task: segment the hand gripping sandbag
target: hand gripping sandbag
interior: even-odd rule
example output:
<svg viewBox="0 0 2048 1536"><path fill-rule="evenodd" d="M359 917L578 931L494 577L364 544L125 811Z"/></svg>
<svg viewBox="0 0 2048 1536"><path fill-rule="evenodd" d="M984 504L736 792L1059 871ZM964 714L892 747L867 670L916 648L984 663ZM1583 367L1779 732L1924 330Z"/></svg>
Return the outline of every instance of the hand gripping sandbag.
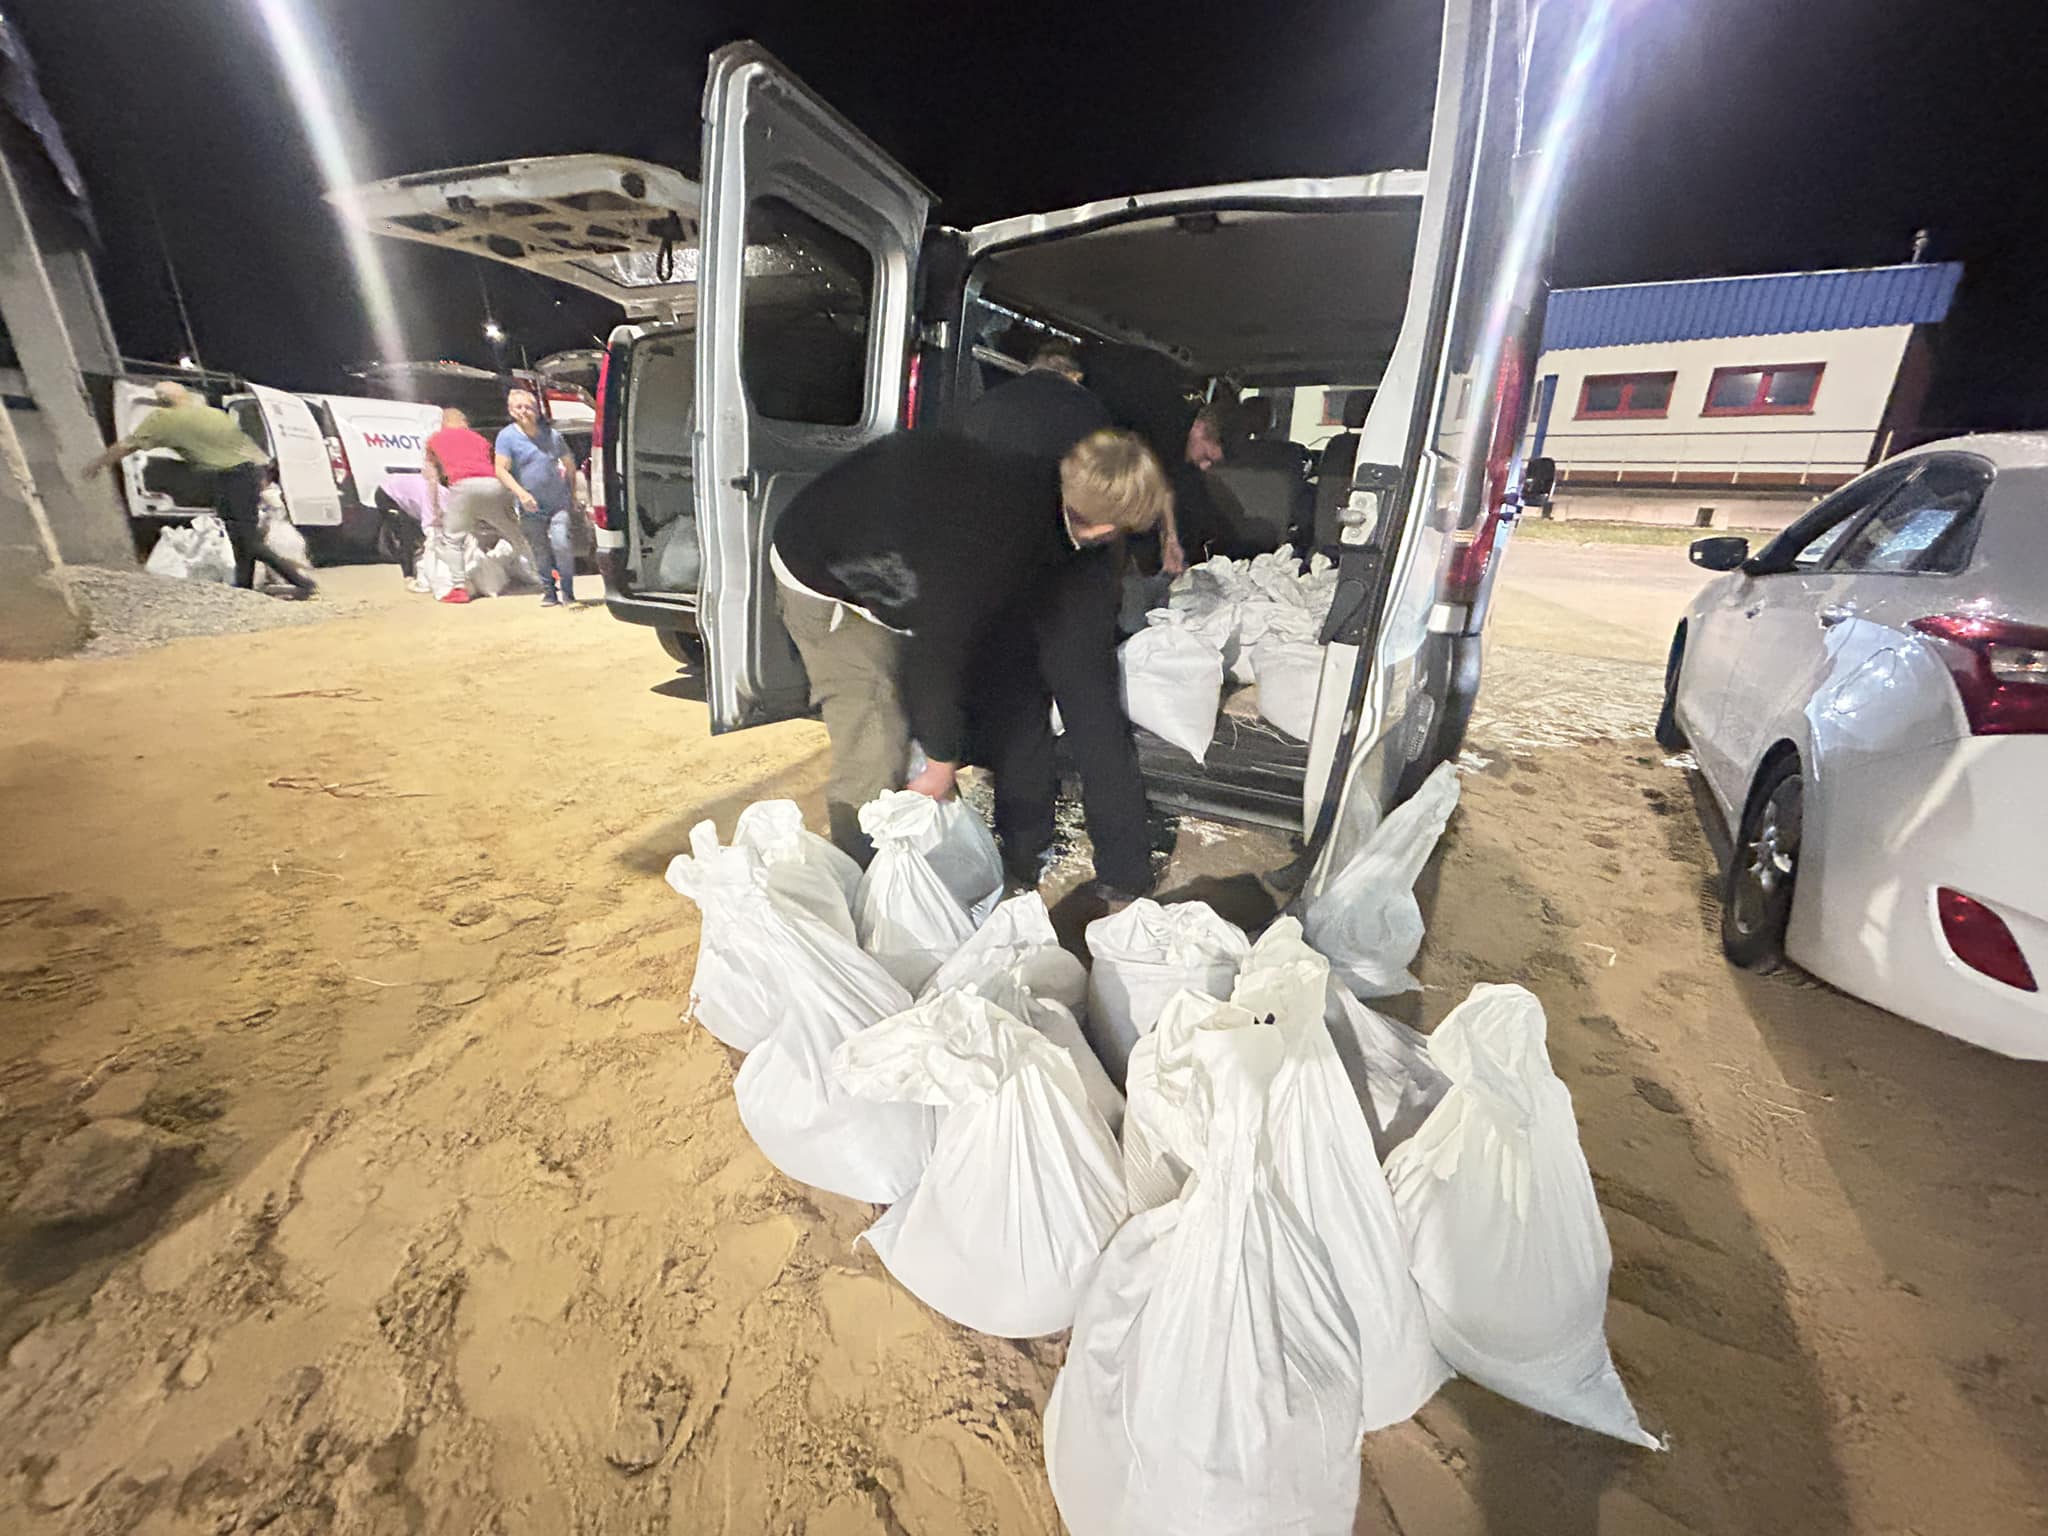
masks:
<svg viewBox="0 0 2048 1536"><path fill-rule="evenodd" d="M975 931L967 906L946 884L928 855L943 837L942 803L915 791L889 792L860 808L858 819L877 850L858 887L854 912L859 941L907 989L914 993Z"/></svg>
<svg viewBox="0 0 2048 1536"><path fill-rule="evenodd" d="M1197 763L1203 762L1216 729L1224 671L1223 651L1189 627L1186 613L1168 608L1148 615L1148 628L1125 642L1120 651L1122 698L1127 718L1189 754Z"/></svg>
<svg viewBox="0 0 2048 1536"><path fill-rule="evenodd" d="M1089 1099L1115 1134L1122 1122L1125 1101L1086 1039L1080 1020L1086 1015L1087 969L1060 945L1041 896L1033 890L1003 901L969 940L933 974L920 995L921 999L965 986L974 986L981 994L1048 1037L1073 1058Z"/></svg>
<svg viewBox="0 0 2048 1536"><path fill-rule="evenodd" d="M1425 1123L1387 1162L1386 1174L1409 1240L1410 1259L1437 1347L1457 1371L1505 1397L1568 1422L1650 1448L1662 1448L1638 1420L1608 1352L1604 1329L1611 1251L1577 1133L1569 1091L1553 1072L1545 1045L1545 1019L1539 1000L1518 985L1481 985L1431 1033L1430 1051L1453 1085Z"/></svg>
<svg viewBox="0 0 2048 1536"><path fill-rule="evenodd" d="M1090 1043L1114 1082L1123 1082L1130 1051L1140 1037L1152 1029L1169 999L1183 988L1216 997L1225 997L1250 944L1243 933L1200 901L1162 906L1148 898L1136 900L1122 911L1089 923L1085 938L1094 963L1090 973L1088 1015L1084 1025Z"/></svg>
<svg viewBox="0 0 2048 1536"><path fill-rule="evenodd" d="M1427 1037L1405 1024L1381 1014L1357 998L1332 975L1326 990L1325 1023L1370 1126L1375 1150L1382 1163L1421 1126L1449 1088L1449 1081L1429 1054Z"/></svg>
<svg viewBox="0 0 2048 1536"><path fill-rule="evenodd" d="M804 828L801 810L792 800L771 800L752 803L740 812L733 834L733 845L753 849L768 872L772 889L814 913L850 939L857 938L852 912L863 872L854 860L823 837Z"/></svg>
<svg viewBox="0 0 2048 1536"><path fill-rule="evenodd" d="M971 988L940 993L850 1038L834 1055L840 1081L851 1093L880 1102L929 1104L942 1112L935 1148L915 1191L892 1207L864 1236L894 1276L922 1301L953 1321L994 1336L1024 1339L1070 1327L1082 1286L1126 1213L1120 1163L1109 1129L1087 1101L1079 1074L1064 1049Z"/></svg>
<svg viewBox="0 0 2048 1536"><path fill-rule="evenodd" d="M1180 1199L1133 1218L1114 1236L1082 1298L1066 1358L1044 1418L1048 1471L1057 1507L1073 1536L1347 1536L1353 1527L1360 1483L1360 1342L1324 1245L1278 1188L1263 1150L1266 1096L1284 1055L1278 1030L1258 1026L1201 1031L1195 1048L1205 1147L1200 1167Z"/></svg>
<svg viewBox="0 0 2048 1536"><path fill-rule="evenodd" d="M910 996L870 957L815 919L799 914L789 919L789 929L804 941L801 947L787 947L775 986L779 1024L746 1058L734 1082L734 1095L741 1120L759 1148L780 1171L803 1183L857 1200L886 1204L902 1198L916 1185L932 1149L937 1127L935 1111L921 1104L874 1102L848 1094L833 1072L832 1055L843 1042L868 1027L911 1006Z"/></svg>
<svg viewBox="0 0 2048 1536"><path fill-rule="evenodd" d="M792 899L786 882L778 882L753 847L720 847L713 824L705 820L691 830L692 854L674 857L666 871L669 885L700 908L702 924L691 1001L696 1018L721 1042L740 1051L752 1051L784 1020L788 984L837 965L842 947L854 947L850 921L834 924L817 917L804 902ZM820 950L822 941L809 931L815 924L837 942Z"/></svg>
<svg viewBox="0 0 2048 1536"><path fill-rule="evenodd" d="M1268 1098L1267 1134L1276 1183L1327 1248L1362 1344L1364 1426L1369 1432L1405 1420L1422 1408L1451 1373L1432 1341L1427 1316L1409 1265L1406 1236L1375 1151L1366 1115L1350 1083L1323 1018L1330 977L1328 963L1305 944L1297 920L1282 916L1255 943L1232 991L1232 1004L1244 1015L1271 1022L1281 1031L1286 1053Z"/></svg>
<svg viewBox="0 0 2048 1536"><path fill-rule="evenodd" d="M1329 959L1333 972L1359 997L1389 996L1417 989L1420 984L1407 970L1421 946L1425 928L1412 889L1460 797L1455 767L1447 762L1435 769L1411 798L1385 817L1356 852L1305 904L1302 915L1307 942Z"/></svg>

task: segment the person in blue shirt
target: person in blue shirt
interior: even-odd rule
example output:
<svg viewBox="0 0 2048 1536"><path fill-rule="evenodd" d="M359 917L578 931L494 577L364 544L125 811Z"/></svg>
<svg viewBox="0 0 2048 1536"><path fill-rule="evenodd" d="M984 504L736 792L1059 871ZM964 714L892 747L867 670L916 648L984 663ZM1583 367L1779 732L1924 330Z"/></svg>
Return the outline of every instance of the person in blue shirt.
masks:
<svg viewBox="0 0 2048 1536"><path fill-rule="evenodd" d="M494 447L496 476L515 498L521 525L543 584L542 606L573 605L574 554L572 544L572 509L577 498L575 457L560 434L540 417L538 399L529 390L513 389L506 398L511 422L498 433Z"/></svg>

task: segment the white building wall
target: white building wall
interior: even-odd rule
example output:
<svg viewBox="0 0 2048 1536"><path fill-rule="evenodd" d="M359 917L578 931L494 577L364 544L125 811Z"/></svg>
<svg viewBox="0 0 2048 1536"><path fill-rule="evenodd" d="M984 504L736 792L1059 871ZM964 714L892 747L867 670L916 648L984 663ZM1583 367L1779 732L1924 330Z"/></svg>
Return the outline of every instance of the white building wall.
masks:
<svg viewBox="0 0 2048 1536"><path fill-rule="evenodd" d="M1773 477L1818 475L1834 481L1863 469L1897 375L1913 327L1901 326L1560 350L1542 354L1537 377L1555 374L1558 380L1544 450L1563 469L1591 479L1609 471L1636 484L1653 473L1681 480L1689 474ZM1825 365L1811 413L1705 417L1701 412L1716 368L1821 363ZM1575 420L1584 381L1590 376L1668 371L1677 373L1666 417Z"/></svg>

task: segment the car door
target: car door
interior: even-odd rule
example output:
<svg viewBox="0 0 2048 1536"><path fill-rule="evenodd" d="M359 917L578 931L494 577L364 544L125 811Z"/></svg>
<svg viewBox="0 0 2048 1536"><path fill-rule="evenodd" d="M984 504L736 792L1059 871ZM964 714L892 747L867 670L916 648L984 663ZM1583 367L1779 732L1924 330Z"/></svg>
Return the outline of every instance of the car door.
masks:
<svg viewBox="0 0 2048 1536"><path fill-rule="evenodd" d="M342 503L324 436L309 404L296 394L252 383L246 396L230 398L229 409L244 401L254 402L266 434L263 443L272 459L280 491L292 522L299 527L336 527L342 522Z"/></svg>
<svg viewBox="0 0 2048 1536"><path fill-rule="evenodd" d="M766 559L776 517L800 488L831 464L898 425L902 406L916 273L930 193L755 44L735 44L713 54L704 99L703 220L698 299L698 424L693 455L702 547L698 627L706 648L706 694L715 733L790 717L808 709L808 682L780 618Z"/></svg>
<svg viewBox="0 0 2048 1536"><path fill-rule="evenodd" d="M1775 740L1804 735L1794 725L1830 671L1828 632L1848 578L1834 567L1834 557L1872 513L1916 473L1917 466L1909 461L1883 466L1824 501L1752 562L1750 579L1729 593L1726 608L1703 628L1709 674L1726 678L1706 736L1702 766L1727 807L1740 809L1759 755Z"/></svg>
<svg viewBox="0 0 2048 1536"><path fill-rule="evenodd" d="M213 510L211 479L194 470L170 449L153 449L126 456L120 468L129 515L140 517L180 517ZM126 436L157 407L153 382L118 377L113 383L112 410L116 437Z"/></svg>

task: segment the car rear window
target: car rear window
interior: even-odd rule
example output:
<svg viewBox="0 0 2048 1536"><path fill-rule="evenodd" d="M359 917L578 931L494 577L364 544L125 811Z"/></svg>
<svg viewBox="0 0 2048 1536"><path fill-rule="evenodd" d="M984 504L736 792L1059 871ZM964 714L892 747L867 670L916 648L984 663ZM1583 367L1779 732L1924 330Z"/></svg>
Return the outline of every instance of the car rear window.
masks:
<svg viewBox="0 0 2048 1536"><path fill-rule="evenodd" d="M1974 542L1976 522L1984 493L1993 478L1990 467L1975 459L1945 458L1933 460L1878 506L1842 547L1831 568L1842 571L1902 574L1953 574L1964 569Z"/></svg>

